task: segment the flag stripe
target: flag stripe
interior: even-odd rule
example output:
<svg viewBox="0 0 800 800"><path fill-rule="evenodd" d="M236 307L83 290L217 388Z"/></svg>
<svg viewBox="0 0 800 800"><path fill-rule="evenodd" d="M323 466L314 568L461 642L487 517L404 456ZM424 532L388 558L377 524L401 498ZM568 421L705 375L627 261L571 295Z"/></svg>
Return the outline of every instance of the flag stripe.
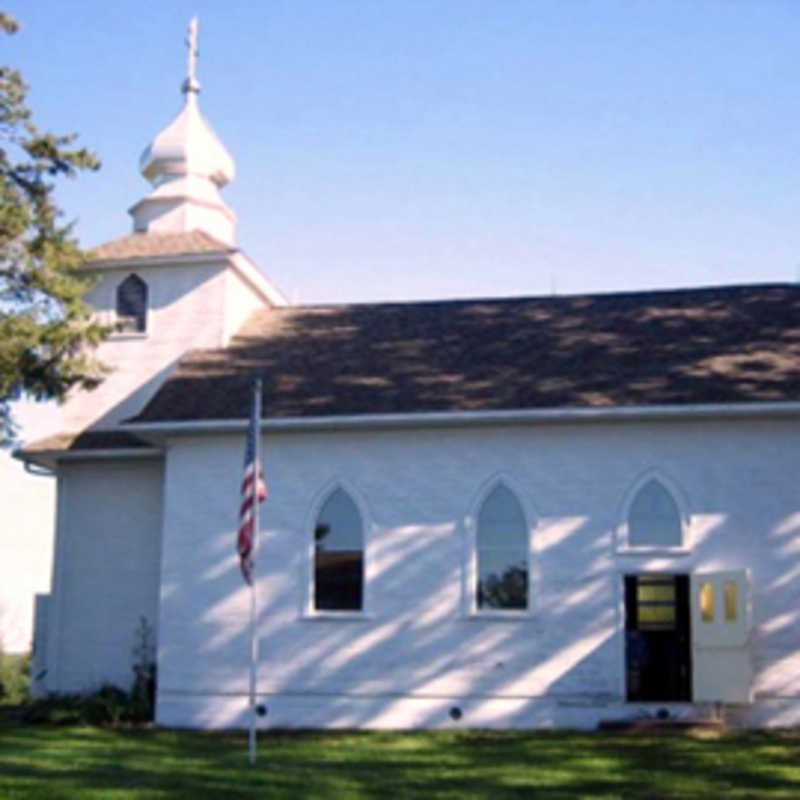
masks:
<svg viewBox="0 0 800 800"><path fill-rule="evenodd" d="M260 465L256 464L256 445L259 432L259 422L257 415L258 400L255 389L252 398L250 421L248 428L244 462L244 472L240 490L241 500L239 511L239 526L237 538L237 549L240 559L240 566L244 579L248 584L252 584L254 538L255 534L253 506L256 501L263 502L267 496L267 488L263 478Z"/></svg>

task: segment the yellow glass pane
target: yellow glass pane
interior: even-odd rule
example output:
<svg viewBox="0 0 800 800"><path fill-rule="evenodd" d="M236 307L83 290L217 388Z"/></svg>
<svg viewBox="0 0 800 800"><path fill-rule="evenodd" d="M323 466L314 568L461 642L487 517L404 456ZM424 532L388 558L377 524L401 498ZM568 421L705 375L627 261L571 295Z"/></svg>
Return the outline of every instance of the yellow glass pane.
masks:
<svg viewBox="0 0 800 800"><path fill-rule="evenodd" d="M637 580L639 584L654 584L661 585L675 582L672 577L659 574L646 574L638 576Z"/></svg>
<svg viewBox="0 0 800 800"><path fill-rule="evenodd" d="M724 594L725 616L725 620L732 622L736 621L738 617L738 585L733 581L726 581L724 585Z"/></svg>
<svg viewBox="0 0 800 800"><path fill-rule="evenodd" d="M640 584L637 588L637 594L638 600L642 602L663 601L673 602L675 599L675 588L674 584L656 584L644 585Z"/></svg>
<svg viewBox="0 0 800 800"><path fill-rule="evenodd" d="M638 610L639 623L651 624L656 623L662 624L673 623L675 619L675 607L671 606L640 606Z"/></svg>
<svg viewBox="0 0 800 800"><path fill-rule="evenodd" d="M714 590L713 585L707 581L701 584L699 597L701 614L701 618L703 622L713 622L714 616Z"/></svg>

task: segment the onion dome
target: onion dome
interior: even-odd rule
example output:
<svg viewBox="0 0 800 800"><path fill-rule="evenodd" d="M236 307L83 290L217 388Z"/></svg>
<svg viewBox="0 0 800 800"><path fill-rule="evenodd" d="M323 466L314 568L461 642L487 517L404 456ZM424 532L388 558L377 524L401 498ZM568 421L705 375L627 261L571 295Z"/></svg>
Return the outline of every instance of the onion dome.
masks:
<svg viewBox="0 0 800 800"><path fill-rule="evenodd" d="M155 137L153 141L144 151L140 160L140 171L155 187L166 180L171 180L188 175L192 175L211 180L218 187L222 187L235 177L235 165L233 159L199 110L197 99L198 88L186 90L186 101L183 109L173 121Z"/></svg>
<svg viewBox="0 0 800 800"><path fill-rule="evenodd" d="M182 85L185 100L183 109L154 139L140 157L140 171L153 187L153 191L131 208L135 232L177 233L200 229L229 244L234 244L235 216L219 194L219 189L235 177L234 160L199 110L198 97L200 86L195 73L196 61L197 22L194 18L189 25L187 75Z"/></svg>

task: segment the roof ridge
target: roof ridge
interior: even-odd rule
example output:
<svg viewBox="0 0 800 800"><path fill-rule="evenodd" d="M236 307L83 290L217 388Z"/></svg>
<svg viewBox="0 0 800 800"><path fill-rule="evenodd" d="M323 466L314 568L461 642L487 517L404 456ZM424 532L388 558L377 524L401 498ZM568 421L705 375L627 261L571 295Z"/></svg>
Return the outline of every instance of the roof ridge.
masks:
<svg viewBox="0 0 800 800"><path fill-rule="evenodd" d="M788 281L744 284L724 284L687 287L617 290L605 290L572 294L566 294L487 296L444 298L428 298L416 300L393 300L359 301L336 303L316 303L298 304L272 309L283 313L300 310L338 310L358 308L419 306L432 305L464 305L480 303L509 303L535 301L563 301L585 299L600 299L673 295L685 295L715 292L733 292L754 289L793 289L800 292L800 283ZM271 309L257 309L256 313Z"/></svg>

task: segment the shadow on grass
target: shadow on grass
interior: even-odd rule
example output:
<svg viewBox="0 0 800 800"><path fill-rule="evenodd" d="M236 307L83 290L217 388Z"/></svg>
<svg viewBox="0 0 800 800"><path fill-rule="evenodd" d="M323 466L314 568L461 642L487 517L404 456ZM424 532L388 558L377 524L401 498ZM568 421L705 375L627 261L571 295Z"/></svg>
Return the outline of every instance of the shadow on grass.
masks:
<svg viewBox="0 0 800 800"><path fill-rule="evenodd" d="M208 733L161 730L109 730L92 728L14 727L0 727L0 796L14 798L115 798L149 800L207 796L233 798L435 798L569 798L584 797L625 798L748 797L785 798L800 796L800 734L793 732L732 732L705 739L692 733L664 732L631 735L569 732L527 733L471 731L455 732L271 732L260 736L258 763L253 769L246 764L246 737L240 733Z"/></svg>

